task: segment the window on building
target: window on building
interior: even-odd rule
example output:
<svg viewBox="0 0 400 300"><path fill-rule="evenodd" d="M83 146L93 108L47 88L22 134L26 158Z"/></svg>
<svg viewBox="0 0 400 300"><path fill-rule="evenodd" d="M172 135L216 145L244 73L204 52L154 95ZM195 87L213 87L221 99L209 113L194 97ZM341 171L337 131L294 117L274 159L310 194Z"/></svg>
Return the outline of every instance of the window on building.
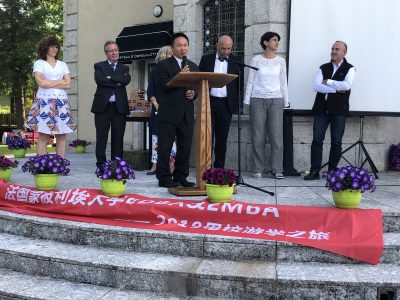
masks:
<svg viewBox="0 0 400 300"><path fill-rule="evenodd" d="M203 6L203 16L204 14L203 23L203 53L206 54L213 53L216 49L217 38L222 34L227 34L231 36L234 44L232 53L238 57L243 61L244 55L244 24L245 4L245 0L208 0Z"/></svg>
<svg viewBox="0 0 400 300"><path fill-rule="evenodd" d="M244 34L245 0L208 0L203 6L203 54L215 53L216 49L216 45L218 38L221 34L227 34L233 38L233 45L232 54L238 57L238 58L242 63L244 60ZM242 73L241 84L242 94L243 96L243 75Z"/></svg>

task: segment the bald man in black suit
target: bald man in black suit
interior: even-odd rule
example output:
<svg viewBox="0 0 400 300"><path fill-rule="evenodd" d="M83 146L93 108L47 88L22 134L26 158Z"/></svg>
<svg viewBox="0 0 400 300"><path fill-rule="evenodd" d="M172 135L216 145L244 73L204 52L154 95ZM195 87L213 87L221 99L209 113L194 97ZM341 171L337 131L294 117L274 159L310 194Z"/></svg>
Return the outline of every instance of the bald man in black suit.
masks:
<svg viewBox="0 0 400 300"><path fill-rule="evenodd" d="M239 77L222 88L211 88L210 90L211 122L212 122L212 133L214 148L214 162L213 166L216 168L225 168L225 159L227 148L227 141L233 112L234 112L239 100ZM241 67L230 61L226 61L227 58L237 62L239 59L230 54L233 46L233 40L227 35L222 35L218 38L217 47L217 53L204 55L201 59L199 66L200 71L205 72L212 72L238 75Z"/></svg>

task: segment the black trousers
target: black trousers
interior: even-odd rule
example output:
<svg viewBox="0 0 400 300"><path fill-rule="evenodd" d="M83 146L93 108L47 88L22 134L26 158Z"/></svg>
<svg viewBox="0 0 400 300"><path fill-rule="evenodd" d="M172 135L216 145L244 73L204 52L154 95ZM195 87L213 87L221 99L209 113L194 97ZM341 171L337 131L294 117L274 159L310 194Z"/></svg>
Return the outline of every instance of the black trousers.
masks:
<svg viewBox="0 0 400 300"><path fill-rule="evenodd" d="M346 117L345 115L338 115L318 114L314 116L313 131L313 139L311 147L311 169L319 172L321 168L322 160L323 148L323 144L325 137L325 133L330 123L331 144L329 156L329 162L328 169L332 170L336 168L341 158L342 146L342 139L345 131Z"/></svg>
<svg viewBox="0 0 400 300"><path fill-rule="evenodd" d="M224 168L225 164L225 159L227 148L227 142L232 115L229 109L228 102L228 98L219 98L211 96L210 97L211 112L212 132L212 136L214 148L214 162L213 166L216 168Z"/></svg>
<svg viewBox="0 0 400 300"><path fill-rule="evenodd" d="M160 183L172 180L172 177L178 181L185 178L189 175L189 163L191 148L193 133L193 124L189 124L184 120L178 124L163 122L158 122L158 156L156 172L156 176ZM171 150L176 137L176 151L175 166L173 174L170 173L169 163Z"/></svg>
<svg viewBox="0 0 400 300"><path fill-rule="evenodd" d="M94 119L95 123L96 131L96 153L97 165L101 164L107 160L105 153L108 139L108 135L111 126L111 159L113 159L117 156L123 159L123 141L126 124L126 115L118 112L115 103L108 103L105 111L99 113L95 113Z"/></svg>

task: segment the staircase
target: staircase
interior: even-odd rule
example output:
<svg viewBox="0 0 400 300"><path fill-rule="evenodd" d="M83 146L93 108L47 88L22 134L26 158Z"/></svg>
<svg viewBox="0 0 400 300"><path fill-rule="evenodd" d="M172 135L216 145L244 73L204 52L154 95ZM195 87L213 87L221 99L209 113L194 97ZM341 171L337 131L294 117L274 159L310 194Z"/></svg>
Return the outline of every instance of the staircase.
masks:
<svg viewBox="0 0 400 300"><path fill-rule="evenodd" d="M384 214L384 250L380 264L373 266L365 264L337 255L315 249L283 242L279 242L142 230L35 217L0 211L0 299L222 299L386 299L400 300L400 214Z"/></svg>

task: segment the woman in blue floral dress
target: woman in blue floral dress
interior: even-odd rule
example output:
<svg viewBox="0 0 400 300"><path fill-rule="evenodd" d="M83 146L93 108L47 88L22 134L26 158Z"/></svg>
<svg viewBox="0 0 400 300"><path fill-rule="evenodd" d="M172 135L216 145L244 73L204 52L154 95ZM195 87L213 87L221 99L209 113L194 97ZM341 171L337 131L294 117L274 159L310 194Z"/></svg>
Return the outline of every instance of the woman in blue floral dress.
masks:
<svg viewBox="0 0 400 300"><path fill-rule="evenodd" d="M33 69L35 80L39 87L28 117L26 125L29 128L39 133L37 145L37 154L42 155L47 152L47 145L51 134L56 136L56 153L65 158L66 144L66 134L75 131L76 127L72 119L71 110L66 91L71 85L71 81L70 72L66 64L58 59L61 50L59 41L53 36L49 36L44 38L38 43L36 52L39 59L34 62Z"/></svg>

